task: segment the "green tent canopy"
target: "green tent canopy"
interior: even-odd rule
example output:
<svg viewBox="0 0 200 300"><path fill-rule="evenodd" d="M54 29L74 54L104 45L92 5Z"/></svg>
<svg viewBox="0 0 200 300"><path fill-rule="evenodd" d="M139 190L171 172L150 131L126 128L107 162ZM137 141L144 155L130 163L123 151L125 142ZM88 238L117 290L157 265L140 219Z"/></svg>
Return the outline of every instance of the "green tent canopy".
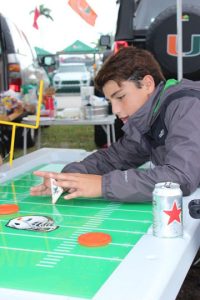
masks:
<svg viewBox="0 0 200 300"><path fill-rule="evenodd" d="M98 52L99 51L95 48L93 48L89 46L78 40L75 41L75 42L67 47L58 53L61 54L94 54Z"/></svg>
<svg viewBox="0 0 200 300"><path fill-rule="evenodd" d="M48 51L44 49L38 47L34 47L36 52L37 56L52 55L53 54Z"/></svg>

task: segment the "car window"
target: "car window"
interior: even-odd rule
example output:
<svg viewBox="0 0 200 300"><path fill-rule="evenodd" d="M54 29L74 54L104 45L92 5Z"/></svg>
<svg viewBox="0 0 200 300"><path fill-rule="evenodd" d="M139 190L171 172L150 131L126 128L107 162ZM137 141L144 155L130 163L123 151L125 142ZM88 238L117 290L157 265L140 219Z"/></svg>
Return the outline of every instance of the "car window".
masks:
<svg viewBox="0 0 200 300"><path fill-rule="evenodd" d="M152 2L150 5L149 0L142 0L144 1L140 1L136 12L134 23L134 28L135 30L140 29L148 29L151 23L154 21L155 17L168 7L171 5L175 5L176 4L175 0L162 1L158 0L151 0Z"/></svg>
<svg viewBox="0 0 200 300"><path fill-rule="evenodd" d="M21 31L20 31L16 25L8 20L7 20L11 34L12 37L14 42L14 45L16 53L18 53L24 55L28 57L30 57L31 61L33 58L33 54L27 41L25 34Z"/></svg>
<svg viewBox="0 0 200 300"><path fill-rule="evenodd" d="M28 54L31 55L34 59L35 60L37 61L37 56L36 52L32 46L30 44L28 39L27 38L27 37L23 31L21 31L21 34L25 49L26 49L26 53L30 53Z"/></svg>
<svg viewBox="0 0 200 300"><path fill-rule="evenodd" d="M176 0L169 0L165 1L157 0L143 0L138 3L138 5L134 21L134 30L143 30L148 29L151 24L158 15L171 6L176 6ZM189 4L189 3L195 6L199 6L199 0L194 0L190 1L186 0L183 0L183 5L185 4Z"/></svg>
<svg viewBox="0 0 200 300"><path fill-rule="evenodd" d="M73 72L86 72L86 67L83 65L61 65L58 70L58 72L63 73L68 72L72 73Z"/></svg>

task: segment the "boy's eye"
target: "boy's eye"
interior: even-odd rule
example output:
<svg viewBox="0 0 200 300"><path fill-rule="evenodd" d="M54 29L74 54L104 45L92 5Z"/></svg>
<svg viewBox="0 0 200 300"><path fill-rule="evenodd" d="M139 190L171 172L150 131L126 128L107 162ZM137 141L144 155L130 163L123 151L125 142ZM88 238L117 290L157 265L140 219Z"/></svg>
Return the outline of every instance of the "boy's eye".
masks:
<svg viewBox="0 0 200 300"><path fill-rule="evenodd" d="M118 100L122 100L123 99L125 95L121 95L123 96L118 96L117 98Z"/></svg>

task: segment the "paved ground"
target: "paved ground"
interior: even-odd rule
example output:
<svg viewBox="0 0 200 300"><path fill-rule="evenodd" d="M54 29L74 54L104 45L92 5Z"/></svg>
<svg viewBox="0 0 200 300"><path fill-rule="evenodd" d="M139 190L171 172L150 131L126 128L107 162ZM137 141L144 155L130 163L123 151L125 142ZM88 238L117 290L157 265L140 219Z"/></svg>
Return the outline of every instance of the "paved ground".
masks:
<svg viewBox="0 0 200 300"><path fill-rule="evenodd" d="M200 300L200 262L196 265L192 265L187 275L183 284L177 297L176 300ZM199 251L194 261L195 262L199 257L200 259L200 251Z"/></svg>
<svg viewBox="0 0 200 300"><path fill-rule="evenodd" d="M56 94L57 108L60 109L69 108L80 107L81 105L81 99L80 94L71 94L73 93L66 94L62 93L64 94L58 93L60 94Z"/></svg>

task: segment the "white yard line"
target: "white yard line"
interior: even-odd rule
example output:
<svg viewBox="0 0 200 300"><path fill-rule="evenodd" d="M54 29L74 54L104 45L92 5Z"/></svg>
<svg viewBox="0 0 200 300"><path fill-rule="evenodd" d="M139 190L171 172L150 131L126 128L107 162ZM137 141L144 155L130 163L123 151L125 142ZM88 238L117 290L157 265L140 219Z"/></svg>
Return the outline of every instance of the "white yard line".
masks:
<svg viewBox="0 0 200 300"><path fill-rule="evenodd" d="M151 224L152 222L153 221L145 220L141 220L129 219L115 218L105 217L104 220L115 221L129 222L133 223L131 222L143 223L147 223ZM94 216L79 216L71 214L62 214L62 218L63 217L67 217L80 218L88 218L96 220L98 218ZM38 214L36 215L42 215L47 214L53 216L60 216L61 214L51 213L49 213L33 212L32 215ZM28 211L20 210L20 213L28 213L26 214L30 215L30 211Z"/></svg>
<svg viewBox="0 0 200 300"><path fill-rule="evenodd" d="M104 207L87 206L75 205L70 205L60 204L57 206L62 207L76 208L87 209L95 209L99 210L100 209L104 209ZM152 212L148 210L141 210L131 209L131 210L120 208L118 206L117 211L128 212L146 213L152 214ZM39 202L23 201L22 204L29 204L45 206L52 206L52 203L43 203ZM114 208L115 210L115 205L113 205L113 208L110 208L110 211L108 210L109 211L107 212L112 212ZM1 199L0 197L0 201L4 201L7 199ZM43 197L48 197L44 195ZM9 194L13 194L12 192ZM6 192L2 193L5 194L5 193ZM134 202L133 205L134 207ZM0 193L1 195L1 191ZM8 191L7 193L9 193Z"/></svg>
<svg viewBox="0 0 200 300"><path fill-rule="evenodd" d="M43 260L55 261L56 262L60 261L60 258L56 257L44 257ZM62 255L62 257L63 257L63 256Z"/></svg>
<svg viewBox="0 0 200 300"><path fill-rule="evenodd" d="M139 231L132 231L122 230L106 228L96 228L97 231L105 231L109 232L109 231L113 232L122 233L139 234L147 234L147 232ZM26 234L21 234L11 233L1 232L0 234L17 235L21 236L21 235L35 238L39 237L44 238L44 236L33 236ZM61 225L59 225L59 227L64 228L71 228L78 229L81 227L79 226ZM82 225L81 228L83 228L88 231L94 230L94 227L90 227L86 224L84 225ZM70 240L70 238L66 239L67 238L50 237L47 238L50 239L66 240ZM1 219L0 222L3 221L7 222L7 220Z"/></svg>
<svg viewBox="0 0 200 300"><path fill-rule="evenodd" d="M124 259L115 258L103 257L99 256L83 255L77 254L65 253L61 253L65 256L78 257L83 258L87 258L97 260L113 261L117 261L120 262ZM0 249L4 249L13 251L17 251L30 252L36 253L53 254L57 254L54 252L50 252L46 251L36 250L20 248L15 248L0 246ZM58 254L60 254L59 252Z"/></svg>

